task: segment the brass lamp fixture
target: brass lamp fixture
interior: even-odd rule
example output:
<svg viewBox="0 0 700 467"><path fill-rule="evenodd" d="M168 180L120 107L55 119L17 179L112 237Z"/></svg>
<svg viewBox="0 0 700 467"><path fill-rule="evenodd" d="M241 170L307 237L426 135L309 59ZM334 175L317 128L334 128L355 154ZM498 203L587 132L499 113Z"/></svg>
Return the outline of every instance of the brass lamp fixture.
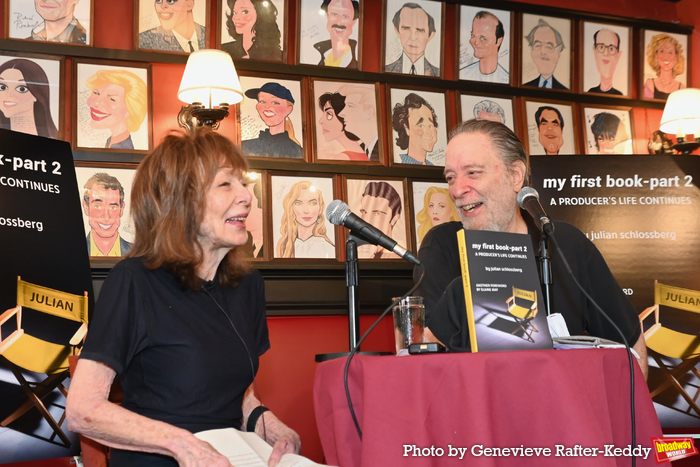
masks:
<svg viewBox="0 0 700 467"><path fill-rule="evenodd" d="M182 126L191 130L201 125L207 125L217 130L220 122L229 115L229 106L242 102L243 94L238 76L231 57L228 53L213 49L201 49L190 54L186 66L178 92L178 98L189 105L183 106L178 116L178 123Z"/></svg>
<svg viewBox="0 0 700 467"><path fill-rule="evenodd" d="M664 133L676 135L678 143L672 146L675 150L682 154L689 154L700 147L700 143L697 139L700 135L700 89L688 88L672 92L668 97L661 120L660 129ZM692 134L696 137L696 141L686 141L686 135Z"/></svg>

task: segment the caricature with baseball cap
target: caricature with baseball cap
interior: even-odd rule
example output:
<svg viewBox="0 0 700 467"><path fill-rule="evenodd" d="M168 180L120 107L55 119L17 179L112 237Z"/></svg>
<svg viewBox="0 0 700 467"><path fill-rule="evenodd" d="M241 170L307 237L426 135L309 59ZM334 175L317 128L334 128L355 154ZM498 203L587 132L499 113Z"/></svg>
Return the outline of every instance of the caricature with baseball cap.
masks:
<svg viewBox="0 0 700 467"><path fill-rule="evenodd" d="M244 93L246 97L257 100L256 110L262 120L268 128L260 132L257 138L242 141L241 147L246 156L284 158L303 158L303 149L295 138L292 123L288 117L291 113L295 102L291 92L285 87L275 82L267 82L259 88L249 89Z"/></svg>

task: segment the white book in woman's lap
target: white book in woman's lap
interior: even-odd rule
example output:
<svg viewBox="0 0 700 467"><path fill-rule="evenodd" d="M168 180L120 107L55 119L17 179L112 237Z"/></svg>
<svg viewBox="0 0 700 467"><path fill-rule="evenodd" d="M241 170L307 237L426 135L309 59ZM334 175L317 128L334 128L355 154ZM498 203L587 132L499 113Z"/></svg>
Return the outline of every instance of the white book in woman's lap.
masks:
<svg viewBox="0 0 700 467"><path fill-rule="evenodd" d="M242 432L232 428L224 428L195 433L196 437L211 444L215 449L228 458L232 465L236 467L265 467L274 448L254 433ZM313 467L322 465L301 456L293 454L284 454L277 467Z"/></svg>

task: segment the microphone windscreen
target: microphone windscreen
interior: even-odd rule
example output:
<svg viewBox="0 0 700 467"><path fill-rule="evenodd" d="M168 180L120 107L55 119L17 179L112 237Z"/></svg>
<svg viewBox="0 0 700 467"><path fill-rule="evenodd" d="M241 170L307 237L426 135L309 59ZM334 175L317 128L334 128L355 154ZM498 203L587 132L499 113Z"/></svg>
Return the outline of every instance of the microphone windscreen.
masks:
<svg viewBox="0 0 700 467"><path fill-rule="evenodd" d="M346 213L350 211L349 205L340 200L333 200L327 207L326 212L326 216L332 224L342 226L343 221L346 216Z"/></svg>
<svg viewBox="0 0 700 467"><path fill-rule="evenodd" d="M517 199L517 203L521 209L526 209L523 203L527 197L533 196L537 199L539 199L538 192L534 188L530 187L524 187L518 192Z"/></svg>

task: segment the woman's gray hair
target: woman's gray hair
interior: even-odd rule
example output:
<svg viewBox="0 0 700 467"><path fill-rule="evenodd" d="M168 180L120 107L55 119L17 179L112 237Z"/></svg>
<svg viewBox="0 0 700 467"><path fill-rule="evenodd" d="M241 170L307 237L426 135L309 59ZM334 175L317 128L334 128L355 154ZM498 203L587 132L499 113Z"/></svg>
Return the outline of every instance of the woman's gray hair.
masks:
<svg viewBox="0 0 700 467"><path fill-rule="evenodd" d="M515 133L502 123L485 120L472 119L460 123L455 127L451 131L448 138L448 143L455 137L461 134L481 133L489 137L493 146L498 152L505 165L510 168L516 163L520 161L525 162L526 170L525 177L523 186L531 186L531 174L526 153L520 140Z"/></svg>

